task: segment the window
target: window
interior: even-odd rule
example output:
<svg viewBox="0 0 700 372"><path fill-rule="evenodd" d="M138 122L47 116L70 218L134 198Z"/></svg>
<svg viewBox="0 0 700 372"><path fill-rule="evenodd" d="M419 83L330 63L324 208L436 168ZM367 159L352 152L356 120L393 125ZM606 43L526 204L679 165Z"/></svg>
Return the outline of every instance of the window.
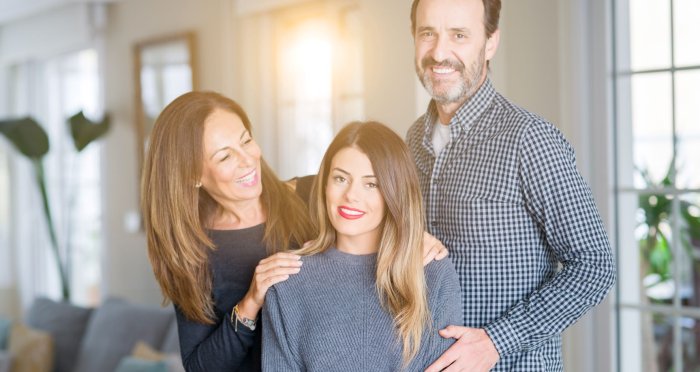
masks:
<svg viewBox="0 0 700 372"><path fill-rule="evenodd" d="M361 119L364 112L363 97L361 28L358 8L350 6L339 9L329 8L320 12L318 6L308 13L305 9L294 9L281 12L276 17L278 24L276 40L277 50L277 77L276 83L277 101L277 131L279 158L278 175L283 179L316 173L322 157L335 132L349 121Z"/></svg>
<svg viewBox="0 0 700 372"><path fill-rule="evenodd" d="M93 143L79 153L75 149L66 119L82 110L88 117L97 115L100 106L98 84L98 65L96 50L87 50L41 61L21 63L10 68L10 91L15 93L10 106L11 116L31 116L43 126L49 137L50 152L43 158L49 199L62 257L67 258L73 303L84 305L95 305L100 299L100 256L102 240L101 209L100 144ZM50 250L50 241L47 234L38 231L46 231L38 190L25 159L17 159L16 175L17 179L12 186L12 193L16 201L12 228L16 239L15 253L18 263L17 275L22 301L25 306L39 294L57 298L61 296L55 260Z"/></svg>
<svg viewBox="0 0 700 372"><path fill-rule="evenodd" d="M680 371L700 369L700 164L700 48L696 47L700 34L700 3L696 0L615 0L615 53L616 157L618 173L616 182L619 273L618 313L619 365L621 371Z"/></svg>

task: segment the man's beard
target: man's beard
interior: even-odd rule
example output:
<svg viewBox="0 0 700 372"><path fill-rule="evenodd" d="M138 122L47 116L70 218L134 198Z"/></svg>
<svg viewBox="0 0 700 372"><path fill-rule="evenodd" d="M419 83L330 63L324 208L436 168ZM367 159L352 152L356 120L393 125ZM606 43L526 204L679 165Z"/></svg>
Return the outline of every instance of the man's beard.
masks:
<svg viewBox="0 0 700 372"><path fill-rule="evenodd" d="M454 59L446 59L441 62L437 62L431 56L427 55L421 60L420 65L416 64L416 71L420 79L422 84L434 100L440 104L447 104L459 102L463 102L474 94L478 89L484 68L485 46L481 50L477 59L467 69L461 61ZM431 78L431 66L442 67L448 67L452 68L460 74L461 80L441 89L435 87ZM446 81L442 81L441 84L446 84Z"/></svg>

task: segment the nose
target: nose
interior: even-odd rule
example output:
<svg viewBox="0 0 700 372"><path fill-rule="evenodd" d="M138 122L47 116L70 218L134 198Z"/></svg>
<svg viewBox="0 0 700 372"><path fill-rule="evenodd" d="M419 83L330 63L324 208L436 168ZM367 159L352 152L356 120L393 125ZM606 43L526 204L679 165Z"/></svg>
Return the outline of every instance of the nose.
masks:
<svg viewBox="0 0 700 372"><path fill-rule="evenodd" d="M345 197L348 202L355 202L359 200L358 198L358 194L359 190L357 189L360 185L359 183L353 182L346 188L345 193Z"/></svg>
<svg viewBox="0 0 700 372"><path fill-rule="evenodd" d="M448 58L450 52L449 47L449 40L445 37L440 36L442 35L436 35L433 47L430 51L431 57L438 63L443 61Z"/></svg>
<svg viewBox="0 0 700 372"><path fill-rule="evenodd" d="M254 161L254 157L246 151L245 150L241 150L239 155L240 157L240 167L249 167L253 165Z"/></svg>

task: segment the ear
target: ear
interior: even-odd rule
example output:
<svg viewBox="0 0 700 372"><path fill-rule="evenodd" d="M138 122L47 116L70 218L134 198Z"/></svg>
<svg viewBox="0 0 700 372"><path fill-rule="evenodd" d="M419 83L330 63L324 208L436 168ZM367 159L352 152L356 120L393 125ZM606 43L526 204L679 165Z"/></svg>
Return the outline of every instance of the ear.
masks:
<svg viewBox="0 0 700 372"><path fill-rule="evenodd" d="M494 57L498 48L500 41L500 29L496 29L493 33L486 41L485 52L485 59L490 60Z"/></svg>

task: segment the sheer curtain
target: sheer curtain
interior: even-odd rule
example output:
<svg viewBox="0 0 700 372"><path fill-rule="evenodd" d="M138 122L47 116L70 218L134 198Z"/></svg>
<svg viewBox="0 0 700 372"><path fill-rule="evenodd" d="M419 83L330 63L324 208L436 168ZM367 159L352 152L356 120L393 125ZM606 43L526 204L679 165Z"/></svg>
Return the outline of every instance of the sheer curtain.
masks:
<svg viewBox="0 0 700 372"><path fill-rule="evenodd" d="M75 150L66 119L82 109L88 117L98 115L99 100L97 62L97 52L91 49L81 51L38 61L23 62L10 67L7 79L11 98L6 116L17 117L30 116L43 126L49 137L50 151L44 159L47 186L52 213L62 257L68 261L73 303L91 305L99 302L100 262L101 243L100 143L93 143L80 153ZM12 220L10 227L12 239L10 256L15 263L14 276L22 307L26 308L36 296L60 297L60 285L57 267L48 236L40 197L30 161L12 151L10 185L12 197Z"/></svg>

